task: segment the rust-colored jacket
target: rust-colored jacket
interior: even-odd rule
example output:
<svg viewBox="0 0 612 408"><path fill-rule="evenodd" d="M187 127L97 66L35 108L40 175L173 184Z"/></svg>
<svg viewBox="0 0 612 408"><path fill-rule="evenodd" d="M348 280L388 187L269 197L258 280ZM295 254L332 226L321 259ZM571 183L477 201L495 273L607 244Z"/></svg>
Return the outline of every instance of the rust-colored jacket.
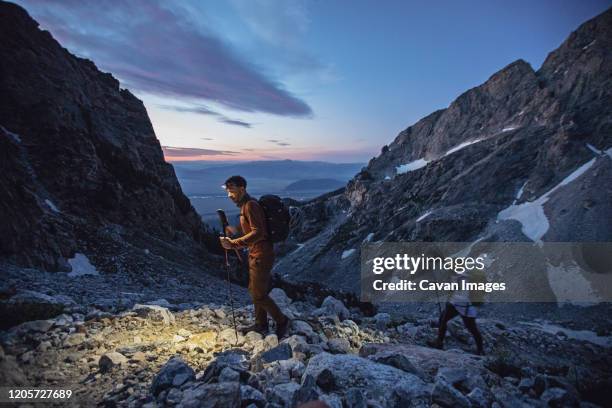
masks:
<svg viewBox="0 0 612 408"><path fill-rule="evenodd" d="M240 225L244 235L231 241L234 245L240 248L248 247L250 256L273 256L273 244L268 238L266 226L265 214L259 203L254 199L247 195L242 201L240 208Z"/></svg>

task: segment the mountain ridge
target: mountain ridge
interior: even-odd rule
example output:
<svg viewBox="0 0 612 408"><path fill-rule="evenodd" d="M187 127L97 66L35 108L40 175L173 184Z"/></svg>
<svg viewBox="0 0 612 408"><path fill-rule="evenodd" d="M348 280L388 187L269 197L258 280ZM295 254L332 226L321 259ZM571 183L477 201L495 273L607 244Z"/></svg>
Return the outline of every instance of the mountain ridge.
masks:
<svg viewBox="0 0 612 408"><path fill-rule="evenodd" d="M517 208L510 219L500 219L498 214L507 207L535 200L557 185L580 167L594 158L593 166L570 185L559 188L543 205L543 214L556 214L543 238L547 240L568 241L611 240L612 229L611 191L606 182L612 180L610 157L604 151L612 146L612 62L609 50L612 46L612 8L578 27L556 50L552 51L538 71L522 60L515 61L493 74L482 84L464 92L446 108L431 113L399 133L339 194L323 199L316 199L303 206L304 223L295 240L301 244L299 252L287 254L275 268L276 273L296 281L317 281L348 290L359 291L359 250L344 259L341 255L352 248L356 250L369 235L372 241L444 241L471 242L484 236L493 240L518 241L530 240L520 231L528 206Z"/></svg>
<svg viewBox="0 0 612 408"><path fill-rule="evenodd" d="M0 117L3 151L13 151L2 164L6 179L0 205L3 209L0 245L1 256L23 266L35 266L50 270L71 270L68 261L77 252L85 252L88 246L95 247L99 230L116 225L154 236L166 241L183 240L185 248L202 254L202 244L212 246L211 236L181 189L172 166L164 161L161 147L142 102L126 89L121 89L119 83L111 74L100 72L92 61L74 56L64 48L46 31L42 31L24 9L14 4L1 2L0 9L2 43L0 47Z"/></svg>

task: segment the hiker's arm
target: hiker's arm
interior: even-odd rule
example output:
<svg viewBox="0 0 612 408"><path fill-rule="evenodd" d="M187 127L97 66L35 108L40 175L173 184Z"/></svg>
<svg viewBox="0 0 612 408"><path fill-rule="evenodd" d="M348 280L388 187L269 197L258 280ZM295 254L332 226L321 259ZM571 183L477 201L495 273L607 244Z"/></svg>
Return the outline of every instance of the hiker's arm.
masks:
<svg viewBox="0 0 612 408"><path fill-rule="evenodd" d="M229 225L226 227L226 231L225 231L228 236L233 236L239 233L243 233L242 232L239 226L233 226Z"/></svg>
<svg viewBox="0 0 612 408"><path fill-rule="evenodd" d="M262 239L265 235L265 216L263 210L260 205L257 204L252 201L248 201L244 205L247 218L251 227L251 231L239 238L231 240L232 244L239 248L246 247Z"/></svg>

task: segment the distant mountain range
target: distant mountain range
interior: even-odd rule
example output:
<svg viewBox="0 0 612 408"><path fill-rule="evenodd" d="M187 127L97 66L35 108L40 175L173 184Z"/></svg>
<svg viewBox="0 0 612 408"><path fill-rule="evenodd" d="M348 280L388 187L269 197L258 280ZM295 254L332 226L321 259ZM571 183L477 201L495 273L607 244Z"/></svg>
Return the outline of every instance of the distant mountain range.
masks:
<svg viewBox="0 0 612 408"><path fill-rule="evenodd" d="M320 183L321 190L328 191L343 185L362 169L365 163L334 163L319 161L274 160L276 161L258 161L230 164L214 164L208 165L202 162L197 163L189 162L174 162L173 165L183 191L188 195L199 194L217 194L221 192L220 185L231 175L241 175L247 179L249 191L254 194L275 193L286 190L288 186L300 180L313 179L333 179L341 183L336 183L330 188ZM301 184L292 187L290 191L296 191ZM308 185L308 188L315 187L317 183Z"/></svg>
<svg viewBox="0 0 612 408"><path fill-rule="evenodd" d="M285 187L285 191L289 193L293 191L323 191L321 190L331 191L345 186L346 182L340 180L329 178L320 178L316 179L302 179L292 183Z"/></svg>

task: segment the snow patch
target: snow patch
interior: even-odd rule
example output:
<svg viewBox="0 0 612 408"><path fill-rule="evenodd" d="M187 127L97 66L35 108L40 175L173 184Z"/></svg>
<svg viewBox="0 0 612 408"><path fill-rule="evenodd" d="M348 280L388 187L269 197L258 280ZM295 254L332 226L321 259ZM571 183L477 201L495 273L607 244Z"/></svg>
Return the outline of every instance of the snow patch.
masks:
<svg viewBox="0 0 612 408"><path fill-rule="evenodd" d="M432 212L433 211L429 210L427 211L416 219L416 222L419 222L428 217Z"/></svg>
<svg viewBox="0 0 612 408"><path fill-rule="evenodd" d="M432 160L428 160L421 158L411 162L397 166L396 171L397 174L402 174L419 169L427 165ZM466 147L484 140L484 138L481 138L463 142L451 148L440 157L444 157L454 153Z"/></svg>
<svg viewBox="0 0 612 408"><path fill-rule="evenodd" d="M406 164L403 164L396 167L396 173L398 174L402 174L419 169L427 165L429 162L428 160L421 158L416 160L415 160Z"/></svg>
<svg viewBox="0 0 612 408"><path fill-rule="evenodd" d="M59 210L51 200L47 199L45 199L45 202L50 209L55 212L57 213L61 212Z"/></svg>
<svg viewBox="0 0 612 408"><path fill-rule="evenodd" d="M87 256L81 253L76 253L74 257L68 260L68 261L72 268L72 271L67 274L71 277L76 277L86 275L100 275L96 268L92 265Z"/></svg>
<svg viewBox="0 0 612 408"><path fill-rule="evenodd" d="M593 40L592 42L581 48L584 50L586 50L596 42L596 40Z"/></svg>
<svg viewBox="0 0 612 408"><path fill-rule="evenodd" d="M547 202L551 194L561 187L570 183L575 180L587 171L595 162L596 158L594 158L582 165L569 175L553 188L534 201L524 203L517 205L513 204L498 213L497 220L504 220L513 219L518 221L523 225L521 229L524 235L528 237L535 242L540 242L542 237L549 230L549 223L544 211L543 205Z"/></svg>
<svg viewBox="0 0 612 408"><path fill-rule="evenodd" d="M602 155L603 153L602 151L596 148L592 145L588 143L585 145L593 152L598 155Z"/></svg>
<svg viewBox="0 0 612 408"><path fill-rule="evenodd" d="M512 205L516 204L516 203L521 197L524 191L524 189L528 181L525 181L525 182L520 188L517 193L513 202Z"/></svg>
<svg viewBox="0 0 612 408"><path fill-rule="evenodd" d="M391 177L387 175L387 176L384 177L385 180L390 180L391 178Z"/></svg>
<svg viewBox="0 0 612 408"><path fill-rule="evenodd" d="M595 147L592 145L587 143L586 145L590 150L596 154L601 156L606 155L612 159L612 147L604 150L600 150Z"/></svg>
<svg viewBox="0 0 612 408"><path fill-rule="evenodd" d="M469 141L463 142L445 152L443 156L447 156L460 150L470 145L474 144L483 140L484 139L477 139Z"/></svg>
<svg viewBox="0 0 612 408"><path fill-rule="evenodd" d="M346 250L342 252L341 259L345 259L351 256L355 251L355 249L353 248Z"/></svg>
<svg viewBox="0 0 612 408"><path fill-rule="evenodd" d="M371 242L371 241L375 234L372 232L370 232L364 239L362 242L363 243Z"/></svg>
<svg viewBox="0 0 612 408"><path fill-rule="evenodd" d="M5 133L11 138L12 138L14 142L19 143L21 143L21 139L20 136L15 133L9 131L5 128L2 126L0 126Z"/></svg>
<svg viewBox="0 0 612 408"><path fill-rule="evenodd" d="M516 127L512 126L507 127L503 128L501 132L506 132L511 131L516 129Z"/></svg>

